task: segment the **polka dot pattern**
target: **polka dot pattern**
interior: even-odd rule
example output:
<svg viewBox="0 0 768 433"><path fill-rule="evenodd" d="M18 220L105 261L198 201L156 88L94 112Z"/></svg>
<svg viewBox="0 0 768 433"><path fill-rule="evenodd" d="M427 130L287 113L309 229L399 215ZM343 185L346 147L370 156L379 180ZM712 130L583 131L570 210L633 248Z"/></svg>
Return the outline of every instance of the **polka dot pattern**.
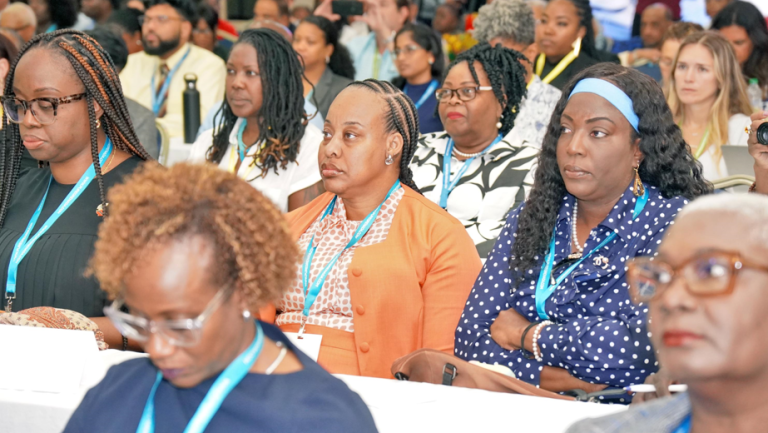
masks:
<svg viewBox="0 0 768 433"><path fill-rule="evenodd" d="M364 237L354 246L342 252L338 261L329 274L323 287L311 308L307 324L322 326L354 333L353 312L349 287L348 272L355 250L361 248L383 242L386 238L398 205L404 194L403 188L399 188L384 204L374 223ZM317 250L310 268L310 284L314 282L322 268L329 263L333 256L344 249L362 221L347 221L343 199L337 198L333 213L320 222L321 215L298 240L299 250L305 253L313 235ZM278 326L291 323L300 323L305 300L300 263L297 270L297 275L292 286L287 290L278 308L281 312L278 316L276 322Z"/></svg>
<svg viewBox="0 0 768 433"><path fill-rule="evenodd" d="M591 251L612 232L618 233L615 239L591 257L602 256L608 259L608 266L596 265L589 259L585 260L557 288L553 295L546 301L545 310L555 324L542 329L540 341L543 363L524 358L520 351L508 351L499 346L490 336L490 327L500 311L512 308L532 322L540 322L535 305L535 290L544 256L538 257L538 267L526 272L526 278L518 287L514 287L515 276L508 266L517 231L518 217L523 205L511 212L504 227L475 284L465 307L455 334L455 354L464 359L508 366L523 380L539 386L541 368L545 366L562 367L581 380L621 387L643 382L658 367L645 325L648 308L643 305L635 305L630 299L626 279L627 261L633 257L655 255L659 243L676 215L687 202L684 198L665 199L656 187L646 186L650 198L637 220L631 220L636 201L631 188L626 191L606 218L591 232L584 251ZM576 199L569 194L563 199L557 220L555 264L565 260L571 252L571 213ZM555 279L564 272L567 265L553 271Z"/></svg>

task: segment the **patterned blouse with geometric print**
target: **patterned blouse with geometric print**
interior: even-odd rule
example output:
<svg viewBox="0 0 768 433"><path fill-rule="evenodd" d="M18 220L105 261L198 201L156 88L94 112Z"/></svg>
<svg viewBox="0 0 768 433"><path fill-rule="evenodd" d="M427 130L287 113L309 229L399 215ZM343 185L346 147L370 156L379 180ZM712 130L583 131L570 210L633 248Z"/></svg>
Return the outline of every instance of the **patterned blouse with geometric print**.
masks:
<svg viewBox="0 0 768 433"><path fill-rule="evenodd" d="M474 159L448 197L446 210L463 224L476 245L479 255L483 260L487 256L506 221L508 213L524 202L532 186L534 170L538 155L538 149L531 143L525 142L513 131L484 154ZM413 172L413 179L425 197L439 204L443 181L443 160L446 147L450 138L446 131L423 135L420 139L410 166ZM452 155L451 166L451 179L453 179L464 163Z"/></svg>

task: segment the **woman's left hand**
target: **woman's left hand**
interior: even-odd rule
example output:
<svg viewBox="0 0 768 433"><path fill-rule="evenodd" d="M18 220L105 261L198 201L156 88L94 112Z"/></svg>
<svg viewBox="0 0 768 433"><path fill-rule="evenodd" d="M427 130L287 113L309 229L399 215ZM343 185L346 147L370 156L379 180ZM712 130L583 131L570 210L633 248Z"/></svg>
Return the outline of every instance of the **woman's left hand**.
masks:
<svg viewBox="0 0 768 433"><path fill-rule="evenodd" d="M520 349L521 336L524 330L531 323L514 309L509 309L500 312L490 328L492 339L503 348L507 350L516 350Z"/></svg>

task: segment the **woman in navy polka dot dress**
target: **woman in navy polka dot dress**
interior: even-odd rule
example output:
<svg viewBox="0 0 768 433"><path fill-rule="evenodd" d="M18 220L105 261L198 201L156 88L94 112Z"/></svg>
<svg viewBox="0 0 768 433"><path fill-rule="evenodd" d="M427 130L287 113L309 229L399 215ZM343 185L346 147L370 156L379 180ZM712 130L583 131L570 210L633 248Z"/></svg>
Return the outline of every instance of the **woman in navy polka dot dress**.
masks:
<svg viewBox="0 0 768 433"><path fill-rule="evenodd" d="M455 354L466 360L508 366L520 379L555 392L578 389L590 392L644 382L645 377L658 369L645 324L648 307L631 303L625 276L627 259L653 254L678 211L693 197L712 191L674 122L657 83L639 72L609 63L587 68L566 87L554 113L542 148L533 188L527 202L512 211L472 290L456 331Z"/></svg>

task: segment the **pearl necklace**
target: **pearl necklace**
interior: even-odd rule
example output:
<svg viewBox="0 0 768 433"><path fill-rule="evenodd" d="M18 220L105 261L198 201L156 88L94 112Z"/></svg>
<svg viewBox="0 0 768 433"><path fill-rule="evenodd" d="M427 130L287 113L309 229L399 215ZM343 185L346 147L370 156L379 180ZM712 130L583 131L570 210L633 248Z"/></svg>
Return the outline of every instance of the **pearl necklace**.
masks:
<svg viewBox="0 0 768 433"><path fill-rule="evenodd" d="M460 151L454 147L452 152L458 156L469 159L469 158L473 158L481 155L485 153L485 151L483 151L476 153L471 154L465 153L464 153Z"/></svg>
<svg viewBox="0 0 768 433"><path fill-rule="evenodd" d="M569 258L580 258L583 254L583 248L580 244L578 239L577 230L578 201L577 199L574 205L572 225L572 236L573 242L577 250L577 252L570 255L569 254Z"/></svg>

